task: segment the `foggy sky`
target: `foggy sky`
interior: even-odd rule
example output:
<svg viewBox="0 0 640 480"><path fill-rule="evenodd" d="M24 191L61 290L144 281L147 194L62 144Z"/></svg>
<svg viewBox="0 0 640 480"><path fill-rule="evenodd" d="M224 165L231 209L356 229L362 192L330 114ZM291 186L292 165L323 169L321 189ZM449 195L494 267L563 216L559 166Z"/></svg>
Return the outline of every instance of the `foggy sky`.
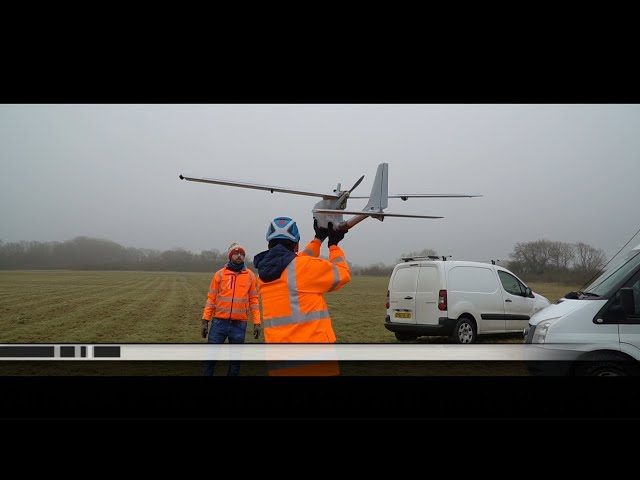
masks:
<svg viewBox="0 0 640 480"><path fill-rule="evenodd" d="M389 200L388 212L445 216L436 220L404 218L366 219L348 232L341 245L349 261L364 266L379 262L393 265L402 253L430 248L458 260L507 260L516 243L545 239L572 243L580 241L604 250L609 260L640 227L640 105L513 105L417 104L153 105L0 105L0 241L65 241L81 235L111 240L127 247L166 249L179 247L196 252L215 249L223 251L234 241L244 245L249 259L266 248L265 232L272 217L291 216L301 229L301 247L313 238L311 210L318 198L183 181L178 175L228 179L330 193L338 183L348 189L362 174L366 177L353 194L368 195L379 163L389 163L389 193L481 193L481 198ZM367 200L350 199L348 209L363 208ZM639 234L626 249L640 243ZM328 254L325 242L321 254Z"/></svg>

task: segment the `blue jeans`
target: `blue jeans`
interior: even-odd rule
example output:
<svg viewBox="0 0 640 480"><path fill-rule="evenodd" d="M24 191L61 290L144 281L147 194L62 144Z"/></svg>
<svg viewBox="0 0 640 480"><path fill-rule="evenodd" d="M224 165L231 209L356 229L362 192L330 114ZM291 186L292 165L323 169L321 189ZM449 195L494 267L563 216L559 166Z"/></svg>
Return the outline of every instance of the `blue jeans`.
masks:
<svg viewBox="0 0 640 480"><path fill-rule="evenodd" d="M208 344L223 344L228 337L230 344L243 344L245 341L245 337L248 321L229 320L213 318L211 324L208 339ZM240 361L230 361L227 376L238 376L240 371ZM213 373L216 361L205 361L204 372L204 376L213 376Z"/></svg>

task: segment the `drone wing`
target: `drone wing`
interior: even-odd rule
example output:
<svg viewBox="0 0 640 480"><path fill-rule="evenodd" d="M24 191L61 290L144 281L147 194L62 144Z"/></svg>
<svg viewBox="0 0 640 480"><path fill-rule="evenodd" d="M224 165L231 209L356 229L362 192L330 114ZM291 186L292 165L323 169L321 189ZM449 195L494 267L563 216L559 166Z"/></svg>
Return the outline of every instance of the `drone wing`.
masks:
<svg viewBox="0 0 640 480"><path fill-rule="evenodd" d="M437 216L418 215L408 214L401 214L382 212L372 210L370 211L350 211L342 210L320 209L313 209L312 211L313 213L336 214L343 214L363 216L384 216L397 217L420 218L438 219L445 217Z"/></svg>
<svg viewBox="0 0 640 480"><path fill-rule="evenodd" d="M238 187L270 191L272 193L276 192L300 195L320 197L324 199L335 199L339 197L334 194L329 194L307 191L275 186L270 185L266 185L222 179L200 178L187 177L180 174L179 178L183 180L198 182L215 184Z"/></svg>
<svg viewBox="0 0 640 480"><path fill-rule="evenodd" d="M388 198L401 198L404 200L408 198L457 198L466 197L470 198L475 197L482 197L483 195L475 193L471 194L428 194L392 194L388 195Z"/></svg>
<svg viewBox="0 0 640 480"><path fill-rule="evenodd" d="M481 197L484 195L478 194L428 194L389 194L386 198L400 198L404 200L411 198L464 198ZM370 198L365 196L350 196L349 199L365 199Z"/></svg>

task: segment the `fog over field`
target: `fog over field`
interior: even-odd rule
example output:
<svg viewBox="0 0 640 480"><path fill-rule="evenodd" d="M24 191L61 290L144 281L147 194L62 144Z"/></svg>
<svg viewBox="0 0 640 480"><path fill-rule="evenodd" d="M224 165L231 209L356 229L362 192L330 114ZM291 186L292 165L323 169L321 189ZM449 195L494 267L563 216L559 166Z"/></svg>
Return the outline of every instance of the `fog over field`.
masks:
<svg viewBox="0 0 640 480"><path fill-rule="evenodd" d="M389 200L388 212L444 216L435 220L402 218L368 219L353 227L341 244L350 262L361 266L379 262L391 265L402 253L430 248L458 260L508 260L515 244L543 239L565 242L584 242L612 257L640 227L637 213L640 170L640 105L394 104L255 104L61 105L0 105L0 241L65 241L81 235L111 240L127 247L162 249L179 247L196 252L214 249L225 250L233 241L243 244L250 259L266 247L265 232L272 217L289 216L298 221L303 243L313 237L311 210L318 198L182 181L178 175L227 179L330 193L338 184L347 189L365 175L353 195L368 195L379 163L389 163L389 193L481 193L479 198ZM347 209L363 208L367 200L351 199ZM640 242L638 236L627 248Z"/></svg>

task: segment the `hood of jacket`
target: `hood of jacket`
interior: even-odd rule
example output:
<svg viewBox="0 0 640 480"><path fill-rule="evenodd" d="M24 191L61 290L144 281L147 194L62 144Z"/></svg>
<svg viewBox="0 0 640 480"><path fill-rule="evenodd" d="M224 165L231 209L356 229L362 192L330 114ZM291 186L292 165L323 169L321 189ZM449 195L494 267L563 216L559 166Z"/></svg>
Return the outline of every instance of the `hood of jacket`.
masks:
<svg viewBox="0 0 640 480"><path fill-rule="evenodd" d="M259 276L261 280L267 283L279 279L283 271L296 256L296 254L282 245L279 244L266 251L261 252L255 256L253 261L254 265L258 270Z"/></svg>

